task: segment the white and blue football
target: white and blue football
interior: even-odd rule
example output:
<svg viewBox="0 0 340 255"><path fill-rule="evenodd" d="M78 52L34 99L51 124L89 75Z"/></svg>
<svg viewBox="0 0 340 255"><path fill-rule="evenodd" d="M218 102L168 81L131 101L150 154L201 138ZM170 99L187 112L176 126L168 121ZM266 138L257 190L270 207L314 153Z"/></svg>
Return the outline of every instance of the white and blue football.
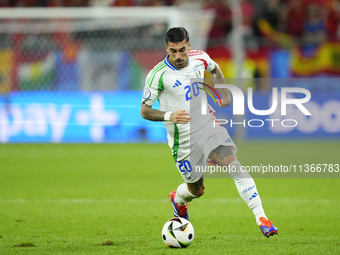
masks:
<svg viewBox="0 0 340 255"><path fill-rule="evenodd" d="M164 242L168 247L173 248L185 248L189 246L193 241L194 237L194 229L191 223L187 220L178 216L167 221L164 226L162 230L162 238Z"/></svg>

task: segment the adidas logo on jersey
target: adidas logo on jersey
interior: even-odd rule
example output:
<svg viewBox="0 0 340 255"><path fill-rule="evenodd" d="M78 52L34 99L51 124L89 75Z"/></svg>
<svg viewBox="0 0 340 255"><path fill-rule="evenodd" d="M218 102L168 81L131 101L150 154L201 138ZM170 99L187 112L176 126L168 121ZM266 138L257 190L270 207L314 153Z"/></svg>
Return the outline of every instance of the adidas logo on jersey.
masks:
<svg viewBox="0 0 340 255"><path fill-rule="evenodd" d="M173 87L174 88L179 86L183 84L178 80L177 79Z"/></svg>

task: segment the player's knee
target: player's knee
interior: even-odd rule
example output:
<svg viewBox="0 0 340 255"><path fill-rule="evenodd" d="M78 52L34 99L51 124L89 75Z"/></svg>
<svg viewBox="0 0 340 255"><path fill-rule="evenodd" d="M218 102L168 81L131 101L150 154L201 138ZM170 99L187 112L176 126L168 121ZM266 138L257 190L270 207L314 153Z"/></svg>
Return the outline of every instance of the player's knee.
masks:
<svg viewBox="0 0 340 255"><path fill-rule="evenodd" d="M233 147L229 146L223 146L221 145L216 148L209 154L209 158L219 165L223 166L227 166L236 159L235 154L235 150Z"/></svg>

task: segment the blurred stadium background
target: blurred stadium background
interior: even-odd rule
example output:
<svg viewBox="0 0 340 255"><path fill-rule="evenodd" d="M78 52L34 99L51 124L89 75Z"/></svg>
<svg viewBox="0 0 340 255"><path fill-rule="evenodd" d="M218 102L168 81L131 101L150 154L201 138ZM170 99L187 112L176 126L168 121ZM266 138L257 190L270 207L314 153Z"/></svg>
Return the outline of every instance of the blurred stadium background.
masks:
<svg viewBox="0 0 340 255"><path fill-rule="evenodd" d="M230 1L216 0L75 0L71 1L55 0L0 0L0 81L0 139L1 143L20 142L133 142L166 142L166 132L163 125L143 120L139 113L141 94L147 72L166 56L164 48L164 34L171 26L185 26L190 33L192 48L204 50L219 64L225 76L252 79L241 88L253 87L256 92L253 100L258 108L268 109L269 93L274 86L306 87L313 95L309 105L315 114L308 118L293 111L289 117L301 120L301 126L288 129L272 129L268 126L260 131L247 128L237 136L242 139L311 138L340 138L340 2L331 0L234 0ZM251 117L250 112L245 115Z"/></svg>
<svg viewBox="0 0 340 255"><path fill-rule="evenodd" d="M296 119L300 125L291 128L271 127L265 119L281 119L279 108L271 116L253 116L246 106L244 119L262 119L266 124L261 128L227 128L239 147L238 159L246 166L272 165L339 164L340 112L340 1L323 0L162 0L0 0L0 254L32 253L37 254L176 254L181 251L166 249L159 233L164 223L173 215L167 196L183 180L176 170L166 140L166 131L162 123L144 120L140 115L140 105L145 78L150 69L165 58L164 34L170 26L185 26L190 34L192 48L204 50L218 63L227 78L241 78L239 84L244 91L251 86L255 92L253 100L255 109L270 109L272 87L298 87L308 89L313 96L306 106L314 115L307 117L296 108L288 108L287 119ZM197 233L194 244L185 250L186 254L256 254L274 251L278 254L339 254L339 179L321 175L311 179L307 174L270 178L257 178L256 182L268 217L276 224L280 232L278 237L267 239L261 235L250 211L241 200L232 179L206 178L207 191L203 198L190 204L190 217ZM231 118L232 106L226 108L226 118Z"/></svg>

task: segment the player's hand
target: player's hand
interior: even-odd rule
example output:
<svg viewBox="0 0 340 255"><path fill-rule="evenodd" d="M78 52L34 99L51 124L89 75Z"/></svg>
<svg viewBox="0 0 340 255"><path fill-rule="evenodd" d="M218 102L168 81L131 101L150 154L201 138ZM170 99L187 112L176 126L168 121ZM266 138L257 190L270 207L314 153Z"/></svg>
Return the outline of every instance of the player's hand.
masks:
<svg viewBox="0 0 340 255"><path fill-rule="evenodd" d="M221 100L217 100L218 104L221 108L227 107L231 102L231 98L230 97L227 99L223 98L221 99L222 103L222 105L220 101Z"/></svg>
<svg viewBox="0 0 340 255"><path fill-rule="evenodd" d="M170 118L170 122L171 121L177 124L186 124L190 121L191 117L190 119L190 114L186 112L184 111L186 110L179 110L171 114Z"/></svg>

